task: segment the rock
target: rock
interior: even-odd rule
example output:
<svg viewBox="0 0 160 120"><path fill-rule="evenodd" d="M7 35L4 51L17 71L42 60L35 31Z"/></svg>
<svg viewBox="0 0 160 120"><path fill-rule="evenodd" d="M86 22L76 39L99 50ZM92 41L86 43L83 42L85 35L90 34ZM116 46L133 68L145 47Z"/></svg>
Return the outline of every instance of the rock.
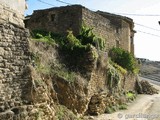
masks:
<svg viewBox="0 0 160 120"><path fill-rule="evenodd" d="M148 81L143 80L139 82L141 83L140 84L142 88L142 94L148 94L153 95L154 94L158 94L158 90L153 87Z"/></svg>

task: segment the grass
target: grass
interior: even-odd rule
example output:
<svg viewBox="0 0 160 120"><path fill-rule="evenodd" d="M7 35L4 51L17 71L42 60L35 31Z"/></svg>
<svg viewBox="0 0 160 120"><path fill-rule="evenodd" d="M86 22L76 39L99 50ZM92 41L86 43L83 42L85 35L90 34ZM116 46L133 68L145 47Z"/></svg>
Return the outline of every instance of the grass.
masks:
<svg viewBox="0 0 160 120"><path fill-rule="evenodd" d="M76 73L74 72L69 71L63 68L64 69L57 70L53 70L53 73L58 76L63 78L64 79L69 82L74 82L74 81L76 78Z"/></svg>
<svg viewBox="0 0 160 120"><path fill-rule="evenodd" d="M36 38L33 38L31 39L39 42L43 42L46 43L50 45L55 45L56 44L54 39L51 37L50 32L48 35L44 36L38 33L36 34Z"/></svg>

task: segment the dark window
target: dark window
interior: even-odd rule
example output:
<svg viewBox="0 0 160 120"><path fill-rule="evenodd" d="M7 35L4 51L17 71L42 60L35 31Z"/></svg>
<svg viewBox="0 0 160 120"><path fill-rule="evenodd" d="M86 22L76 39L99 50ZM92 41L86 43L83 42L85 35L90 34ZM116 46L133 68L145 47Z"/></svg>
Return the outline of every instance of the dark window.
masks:
<svg viewBox="0 0 160 120"><path fill-rule="evenodd" d="M120 41L118 40L116 40L116 47L118 48L120 45Z"/></svg>
<svg viewBox="0 0 160 120"><path fill-rule="evenodd" d="M55 20L55 14L52 14L51 17L51 21L54 22Z"/></svg>
<svg viewBox="0 0 160 120"><path fill-rule="evenodd" d="M120 28L116 27L116 33L119 33L119 29Z"/></svg>
<svg viewBox="0 0 160 120"><path fill-rule="evenodd" d="M133 37L132 36L130 37L131 43L132 45L133 43Z"/></svg>

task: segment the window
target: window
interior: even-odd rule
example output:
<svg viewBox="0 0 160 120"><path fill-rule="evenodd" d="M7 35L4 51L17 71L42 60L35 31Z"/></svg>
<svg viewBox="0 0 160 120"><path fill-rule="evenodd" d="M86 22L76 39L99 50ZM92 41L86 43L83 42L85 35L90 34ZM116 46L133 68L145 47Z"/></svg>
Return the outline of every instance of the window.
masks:
<svg viewBox="0 0 160 120"><path fill-rule="evenodd" d="M55 14L51 14L51 21L54 22L55 20Z"/></svg>
<svg viewBox="0 0 160 120"><path fill-rule="evenodd" d="M120 41L118 40L116 40L116 47L118 48L120 45Z"/></svg>
<svg viewBox="0 0 160 120"><path fill-rule="evenodd" d="M135 44L133 42L133 37L131 35L131 38L130 36L131 44Z"/></svg>
<svg viewBox="0 0 160 120"><path fill-rule="evenodd" d="M116 27L116 33L119 33L119 29L120 28Z"/></svg>

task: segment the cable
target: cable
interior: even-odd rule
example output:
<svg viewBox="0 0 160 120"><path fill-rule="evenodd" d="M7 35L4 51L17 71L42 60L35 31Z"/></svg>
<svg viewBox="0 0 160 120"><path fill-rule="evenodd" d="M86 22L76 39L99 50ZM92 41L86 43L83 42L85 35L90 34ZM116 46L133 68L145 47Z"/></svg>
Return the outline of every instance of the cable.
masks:
<svg viewBox="0 0 160 120"><path fill-rule="evenodd" d="M143 25L138 23L133 23L136 25L137 25L150 29L157 31L160 31L159 29L157 29Z"/></svg>
<svg viewBox="0 0 160 120"><path fill-rule="evenodd" d="M152 16L150 17L156 16L160 16L160 14L137 14L125 13L113 13L116 14L124 15L135 16L149 16L147 17Z"/></svg>
<svg viewBox="0 0 160 120"><path fill-rule="evenodd" d="M38 1L45 4L55 7L57 7L55 5L45 2L41 0L36 0Z"/></svg>
<svg viewBox="0 0 160 120"><path fill-rule="evenodd" d="M160 14L139 14L125 13L112 13L115 14L123 15L136 16L152 16L150 17L156 16L160 16ZM63 0L55 0L58 2L69 5L72 5L72 3L61 1ZM40 2L51 6L57 7L55 5L45 2L41 0L37 0ZM91 9L91 10L96 11L95 9Z"/></svg>
<svg viewBox="0 0 160 120"><path fill-rule="evenodd" d="M139 32L150 35L157 37L160 37L159 35L157 35L150 33L138 30L135 31Z"/></svg>
<svg viewBox="0 0 160 120"><path fill-rule="evenodd" d="M160 15L155 15L151 14L153 15L150 14L146 15L148 14L135 14L121 13L112 13L115 14L120 14L129 15L142 16L160 16ZM149 27L138 23L134 23L137 25L150 29L157 31L160 31L160 30L152 28L153 27ZM159 35L157 35L150 33L138 30L135 31L139 32L150 35L157 37L160 37ZM38 1L45 4L56 7L55 5L45 2L41 0L36 0ZM55 0L58 2L60 2L64 4L71 5L73 4L69 3L59 0Z"/></svg>
<svg viewBox="0 0 160 120"><path fill-rule="evenodd" d="M58 2L69 5L73 5L70 3L59 0L55 0Z"/></svg>

